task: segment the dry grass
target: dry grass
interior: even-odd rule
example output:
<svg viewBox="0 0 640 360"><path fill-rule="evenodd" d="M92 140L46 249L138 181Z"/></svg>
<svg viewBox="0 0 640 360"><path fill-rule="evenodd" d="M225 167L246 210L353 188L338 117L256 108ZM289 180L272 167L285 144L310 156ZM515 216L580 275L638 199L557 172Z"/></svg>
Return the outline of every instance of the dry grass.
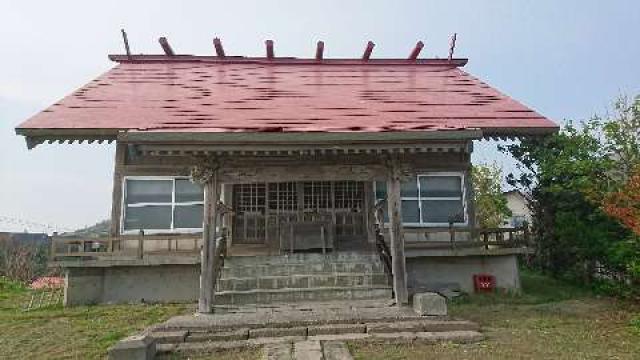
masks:
<svg viewBox="0 0 640 360"><path fill-rule="evenodd" d="M608 298L598 298L586 292L534 274L524 274L524 295L476 296L461 300L451 305L450 310L453 316L475 321L481 324L487 339L481 343L460 345L451 344L426 345L350 344L356 359L512 359L640 359L640 334L636 325L640 308L635 305Z"/></svg>
<svg viewBox="0 0 640 360"><path fill-rule="evenodd" d="M0 278L0 359L96 359L105 357L107 349L119 339L185 311L185 305L126 305L86 306L63 308L59 305L27 312L21 310L30 297L30 290L19 285Z"/></svg>

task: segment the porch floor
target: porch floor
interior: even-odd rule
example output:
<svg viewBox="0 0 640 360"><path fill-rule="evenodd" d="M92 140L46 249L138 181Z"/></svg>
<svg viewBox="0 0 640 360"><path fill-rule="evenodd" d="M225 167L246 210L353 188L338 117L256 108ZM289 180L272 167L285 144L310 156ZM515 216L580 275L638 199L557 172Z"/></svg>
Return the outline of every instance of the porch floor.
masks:
<svg viewBox="0 0 640 360"><path fill-rule="evenodd" d="M281 255L288 253L288 251L282 251L266 244L243 244L233 243L228 249L228 256L258 256ZM374 244L364 239L351 239L347 240L338 240L334 249L327 249L327 253L355 251L363 253L374 253L376 249ZM312 250L305 250L301 252L314 253L322 253L322 249L316 249ZM296 253L301 251L295 251Z"/></svg>

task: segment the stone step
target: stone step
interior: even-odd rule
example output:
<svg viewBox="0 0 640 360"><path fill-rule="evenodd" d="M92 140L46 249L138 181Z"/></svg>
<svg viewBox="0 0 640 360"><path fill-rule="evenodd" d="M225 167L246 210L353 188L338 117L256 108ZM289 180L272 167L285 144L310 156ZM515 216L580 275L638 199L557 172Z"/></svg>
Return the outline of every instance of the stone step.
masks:
<svg viewBox="0 0 640 360"><path fill-rule="evenodd" d="M216 305L239 305L254 304L320 301L335 300L370 299L391 298L391 290L390 286L374 285L369 286L353 287L339 287L295 288L267 289L257 289L245 291L223 291L215 293L215 301Z"/></svg>
<svg viewBox="0 0 640 360"><path fill-rule="evenodd" d="M264 338L294 337L330 340L330 336L344 335L348 336L359 335L356 337L367 338L374 337L383 338L389 334L444 333L467 332L477 332L481 329L478 324L470 321L460 320L441 320L421 319L419 320L404 320L361 323L337 323L318 325L267 327L256 327L252 328L246 327L221 329L210 331L202 330L158 329L153 330L149 333L160 344L171 344L211 342L237 341Z"/></svg>
<svg viewBox="0 0 640 360"><path fill-rule="evenodd" d="M231 277L225 278L221 278L217 283L217 287L216 291L245 291L257 289L261 289L268 290L272 289L293 288L297 289L304 288L335 287L377 286L383 286L388 285L388 276L384 273L372 273L368 274L358 273L334 273L326 274L323 273L319 274L308 274L284 276L271 276L235 278Z"/></svg>
<svg viewBox="0 0 640 360"><path fill-rule="evenodd" d="M278 255L260 256L233 256L225 258L225 263L241 266L242 265L265 265L288 264L304 264L330 262L364 262L379 261L379 255L375 253L353 252L341 252L323 254L317 253L299 253Z"/></svg>
<svg viewBox="0 0 640 360"><path fill-rule="evenodd" d="M346 273L359 273L363 274L384 273L384 267L380 261L357 262L326 262L310 263L306 264L302 263L290 264L264 264L242 265L230 264L225 259L225 264L221 272L221 278L242 278L270 276L285 276L298 275L321 274Z"/></svg>
<svg viewBox="0 0 640 360"><path fill-rule="evenodd" d="M202 354L223 349L233 349L249 347L263 346L264 350L282 344L286 345L280 349L290 349L295 352L295 344L303 342L320 342L325 350L327 344L346 341L357 342L368 342L366 341L393 343L412 343L421 342L431 344L442 342L461 343L472 343L481 341L485 338L480 332L472 330L456 330L452 331L427 332L423 331L417 332L371 333L351 333L332 335L298 336L266 337L243 340L196 342L187 342L176 344L159 343L156 348L161 358L166 358L175 353L185 355L197 353ZM291 354L287 351L280 351L280 353ZM341 352L344 355L344 348Z"/></svg>

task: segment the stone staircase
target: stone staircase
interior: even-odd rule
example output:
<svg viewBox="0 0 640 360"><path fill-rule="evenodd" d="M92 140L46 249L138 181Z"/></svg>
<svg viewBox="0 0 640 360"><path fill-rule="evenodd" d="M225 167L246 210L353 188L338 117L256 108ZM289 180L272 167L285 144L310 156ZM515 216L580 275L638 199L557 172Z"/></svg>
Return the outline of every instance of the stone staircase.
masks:
<svg viewBox="0 0 640 360"><path fill-rule="evenodd" d="M304 253L274 256L226 257L216 288L215 305L234 305L283 303L362 299L391 299L391 288L388 282L388 277L377 254L353 252L339 252L330 254Z"/></svg>
<svg viewBox="0 0 640 360"><path fill-rule="evenodd" d="M399 319L392 322L369 322L365 323L339 322L331 324L283 327L235 328L222 329L184 328L177 329L157 328L148 333L154 339L157 358L168 359L178 356L187 357L196 354L205 354L224 349L263 347L263 359L309 359L302 354L294 355L300 345L312 345L318 349L306 349L313 353L322 352L329 345L347 341L358 342L411 343L419 342L432 344L440 342L469 343L481 341L485 338L479 331L479 326L472 322L459 320ZM347 352L340 359L351 359ZM311 358L323 359L322 355Z"/></svg>

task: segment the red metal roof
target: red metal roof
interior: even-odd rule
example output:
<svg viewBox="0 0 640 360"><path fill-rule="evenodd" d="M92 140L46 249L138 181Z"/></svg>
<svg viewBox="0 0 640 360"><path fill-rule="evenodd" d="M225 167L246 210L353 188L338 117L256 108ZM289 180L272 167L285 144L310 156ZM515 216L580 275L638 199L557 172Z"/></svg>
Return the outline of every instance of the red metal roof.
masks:
<svg viewBox="0 0 640 360"><path fill-rule="evenodd" d="M179 56L135 56L132 60L122 56L112 56L119 64L104 74L20 125L16 132L27 135L36 131L40 135L55 134L63 130L84 130L83 134L114 132L118 130L224 132L367 132L481 129L485 135L521 135L547 133L558 130L556 124L460 69L467 60L382 60L365 62L361 60L323 60L281 59L277 61L262 59Z"/></svg>

